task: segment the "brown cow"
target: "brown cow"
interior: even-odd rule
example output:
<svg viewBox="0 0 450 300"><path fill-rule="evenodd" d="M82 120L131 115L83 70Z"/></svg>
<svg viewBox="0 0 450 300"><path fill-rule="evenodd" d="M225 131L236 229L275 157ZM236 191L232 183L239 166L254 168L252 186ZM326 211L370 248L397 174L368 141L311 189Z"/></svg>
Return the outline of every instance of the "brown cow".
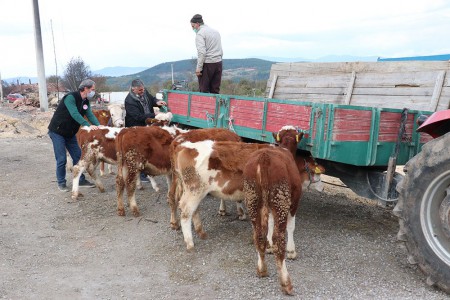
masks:
<svg viewBox="0 0 450 300"><path fill-rule="evenodd" d="M100 125L109 126L120 128L124 126L124 115L125 113L124 106L120 104L111 104L107 106L108 110L102 109L93 109L92 111L98 120ZM100 176L104 176L105 173L104 169L104 161L101 161L100 170ZM111 164L108 164L108 173L113 174L112 168ZM77 132L77 139L79 143L80 147L82 146L79 139L79 135Z"/></svg>
<svg viewBox="0 0 450 300"><path fill-rule="evenodd" d="M96 176L95 171L100 162L105 162L111 165L112 164L116 164L117 156L116 158L115 139L118 134L123 128L101 126L96 130L90 130L89 127L82 127L77 134L77 139L82 151L81 157L78 163L73 168L72 199L76 200L79 196L83 196L79 192L79 179L83 171L87 170L89 174L101 192L105 191L103 184L98 176Z"/></svg>
<svg viewBox="0 0 450 300"><path fill-rule="evenodd" d="M173 158L173 154L178 145L186 141L195 142L206 140L219 141L231 141L240 142L241 138L236 133L224 128L206 128L202 129L195 129L178 135L173 141L170 146L170 157ZM172 229L179 229L179 221L177 217L177 211L179 196L177 193L179 183L176 172L172 172L172 179L168 193L168 201L171 211L170 225ZM239 217L242 220L246 219L245 211L243 208L242 201L236 203ZM222 199L219 211L219 214L224 215L225 213L225 206Z"/></svg>
<svg viewBox="0 0 450 300"><path fill-rule="evenodd" d="M136 187L137 181L141 172L151 176L162 175L166 175L169 183L170 179L169 176L171 169L171 164L169 156L169 147L175 136L186 131L175 126L167 127L150 126L126 128L119 133L116 139L116 145L118 169L118 173L116 179L116 185L118 208L117 207L118 215L124 216L125 212L123 202L123 192L126 187L129 206L135 217L140 215L135 198Z"/></svg>
<svg viewBox="0 0 450 300"><path fill-rule="evenodd" d="M273 241L273 251L275 255L278 274L282 291L286 294L293 294L293 289L290 277L286 267L285 257L286 253L286 243L285 232L288 231L288 253L295 253L295 246L293 238L293 232L295 228L295 217L302 191L302 184L300 175L292 155L283 149L262 149L255 152L249 159L243 170L244 192L248 213L252 223L254 243L258 254L257 274L261 277L268 276L267 267L265 260L266 247L268 243L269 228L271 228L270 236Z"/></svg>
<svg viewBox="0 0 450 300"><path fill-rule="evenodd" d="M173 172L176 172L180 182L179 186L180 194L179 207L181 211L181 225L184 237L188 250L192 249L194 245L192 237L191 224L193 220L195 230L201 238L207 237L202 228L200 217L197 209L200 202L208 193L219 198L233 200L244 200L242 175L243 169L246 163L256 150L267 148L276 147L274 145L264 144L256 144L229 142L215 142L208 140L194 143L190 142L183 142L176 148L173 154ZM295 130L286 130L286 135L280 132L281 140L280 144L288 149L293 155L296 151L297 139L299 139L297 131Z"/></svg>

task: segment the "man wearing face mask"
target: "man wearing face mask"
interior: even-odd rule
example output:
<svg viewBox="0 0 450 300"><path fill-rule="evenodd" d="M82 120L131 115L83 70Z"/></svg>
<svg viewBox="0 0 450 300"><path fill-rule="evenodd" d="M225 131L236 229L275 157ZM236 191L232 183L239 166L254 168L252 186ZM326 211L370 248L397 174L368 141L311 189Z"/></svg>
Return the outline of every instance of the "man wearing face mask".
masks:
<svg viewBox="0 0 450 300"><path fill-rule="evenodd" d="M131 83L131 85L129 93L126 97L124 103L126 113L125 118L125 127L140 126L146 126L146 119L155 117L154 107L159 107L167 105L165 101L158 100L148 92L143 83L140 79L134 79ZM150 181L144 173L141 173L140 178L141 182L148 182Z"/></svg>
<svg viewBox="0 0 450 300"><path fill-rule="evenodd" d="M220 92L220 88L222 73L222 60L223 52L221 42L221 37L218 31L215 30L204 24L201 14L195 14L190 21L192 29L196 34L196 46L198 54L196 70L196 74L198 78L199 86L199 91L201 92L218 94Z"/></svg>
<svg viewBox="0 0 450 300"><path fill-rule="evenodd" d="M49 131L48 134L52 141L56 162L56 173L58 188L61 191L68 191L66 183L66 164L67 162L66 149L73 160L73 165L77 164L81 156L81 150L76 138L76 134L81 126L86 126L93 130L98 129L99 123L92 111L89 100L95 95L95 82L89 79L85 79L80 84L77 91L66 94L60 102L52 118L48 127ZM79 181L80 186L94 187L95 185L86 180L84 174L82 174ZM88 118L89 122L84 119L84 115Z"/></svg>
<svg viewBox="0 0 450 300"><path fill-rule="evenodd" d="M161 100L159 101L153 96L152 96L144 86L143 82L139 79L134 79L131 83L130 91L126 97L124 104L126 113L125 118L125 127L140 126L146 126L146 119L155 117L154 107L158 107L165 106L166 102Z"/></svg>

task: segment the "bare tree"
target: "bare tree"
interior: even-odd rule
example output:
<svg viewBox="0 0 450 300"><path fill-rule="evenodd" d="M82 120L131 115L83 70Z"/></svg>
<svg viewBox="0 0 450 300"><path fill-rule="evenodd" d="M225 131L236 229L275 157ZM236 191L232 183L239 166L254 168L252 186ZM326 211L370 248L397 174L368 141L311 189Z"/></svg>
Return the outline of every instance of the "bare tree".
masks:
<svg viewBox="0 0 450 300"><path fill-rule="evenodd" d="M85 62L79 57L75 58L72 58L65 68L63 77L64 85L71 91L76 91L79 85L83 80L92 76L89 66L85 64Z"/></svg>

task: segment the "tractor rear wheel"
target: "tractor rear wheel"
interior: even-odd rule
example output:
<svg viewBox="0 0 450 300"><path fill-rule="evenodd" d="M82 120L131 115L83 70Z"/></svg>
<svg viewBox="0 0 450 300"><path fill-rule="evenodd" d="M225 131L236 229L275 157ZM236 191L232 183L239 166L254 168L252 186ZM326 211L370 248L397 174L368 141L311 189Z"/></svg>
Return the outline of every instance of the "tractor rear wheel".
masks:
<svg viewBox="0 0 450 300"><path fill-rule="evenodd" d="M397 237L400 241L404 242L408 252L408 261L412 264L417 264L427 277L426 283L437 287L450 294L450 148L450 133L441 137L431 141L424 145L421 152L409 161L405 166L405 178L396 186L399 193L398 202L393 212L399 219L400 230Z"/></svg>

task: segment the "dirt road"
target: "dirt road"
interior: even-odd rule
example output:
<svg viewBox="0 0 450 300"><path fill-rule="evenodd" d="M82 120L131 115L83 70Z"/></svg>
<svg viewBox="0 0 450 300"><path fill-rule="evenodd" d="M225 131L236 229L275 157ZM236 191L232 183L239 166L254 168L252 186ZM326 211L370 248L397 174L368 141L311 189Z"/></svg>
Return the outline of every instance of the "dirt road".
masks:
<svg viewBox="0 0 450 300"><path fill-rule="evenodd" d="M59 192L56 187L53 154L50 138L36 132L21 137L0 136L0 258L0 298L9 299L286 299L280 292L273 256L268 256L269 278L256 277L256 253L251 240L251 224L247 221L239 221L233 203L228 204L229 216L221 217L217 215L219 200L208 197L200 206L205 229L209 235L207 240L194 239L196 250L191 253L186 251L181 232L173 231L169 228L169 211L165 196L167 189L164 178L157 178L162 190L155 193L147 183L144 191L138 191L137 200L143 217L135 218L127 211L127 217L116 216L114 176L104 176L106 192L101 194L97 189L83 189L85 196L76 202L72 201L69 193ZM324 193L306 191L297 215L295 238L299 258L286 264L292 277L295 290L294 299L448 299L447 295L427 286L420 271L406 262L406 251L398 247L396 240L397 221L390 212L356 196L348 190L328 185Z"/></svg>

